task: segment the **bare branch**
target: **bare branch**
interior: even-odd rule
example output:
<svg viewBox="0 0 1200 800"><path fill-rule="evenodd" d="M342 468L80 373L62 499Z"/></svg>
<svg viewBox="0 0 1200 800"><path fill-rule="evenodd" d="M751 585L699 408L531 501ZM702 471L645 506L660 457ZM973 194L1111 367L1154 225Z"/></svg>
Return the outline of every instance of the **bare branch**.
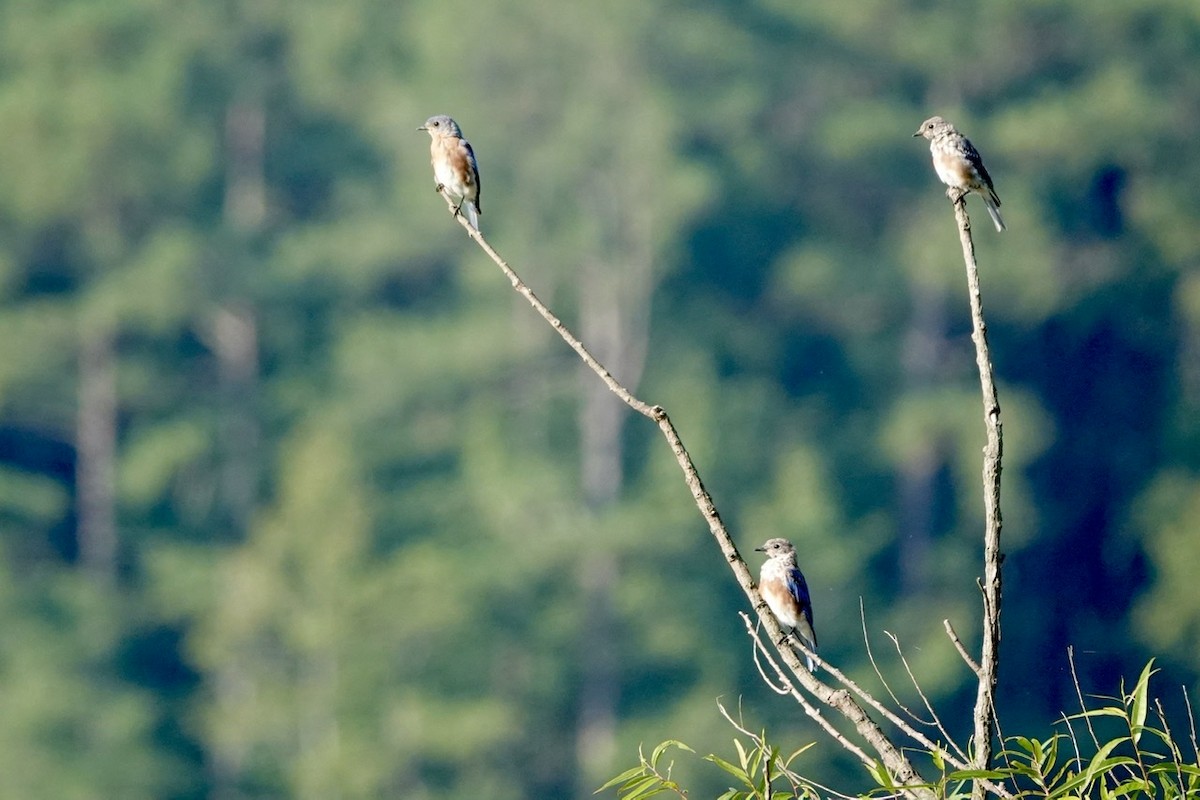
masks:
<svg viewBox="0 0 1200 800"><path fill-rule="evenodd" d="M1161 700L1155 697L1154 702L1156 713L1165 734L1164 741L1170 752L1179 788L1187 785L1183 775L1181 766L1183 755L1172 734Z"/></svg>
<svg viewBox="0 0 1200 800"><path fill-rule="evenodd" d="M862 597L860 595L860 620L862 628L864 644L869 661L879 681L897 706L911 717L916 718L900 700L881 671L874 657L865 620L865 608Z"/></svg>
<svg viewBox="0 0 1200 800"><path fill-rule="evenodd" d="M903 666L912 684L932 718L932 722L926 724L935 726L945 739L948 744L953 747L961 756L965 757L961 749L943 725L939 716L926 695L921 688L901 647L898 638L892 633L885 631L885 633L892 641Z"/></svg>
<svg viewBox="0 0 1200 800"><path fill-rule="evenodd" d="M754 643L756 652L761 652L775 671L786 693L790 694L823 729L846 750L857 757L869 769L874 767L876 761L855 744L851 742L826 719L795 687L772 657L759 636L758 626L752 626L749 617L745 612L739 612ZM768 685L775 689L774 685L768 680Z"/></svg>
<svg viewBox="0 0 1200 800"><path fill-rule="evenodd" d="M1200 744L1197 739L1197 732L1194 714L1186 686L1181 686L1182 691L1187 709L1190 733L1190 739L1197 762L1200 762Z"/></svg>
<svg viewBox="0 0 1200 800"><path fill-rule="evenodd" d="M942 751L947 762L957 769L964 770L968 767L966 762L936 743L914 728L851 681L834 668L827 667L832 674L865 702L894 724L904 733L930 751L937 749ZM863 630L864 642L869 660L876 675L897 707L919 723L932 726L936 723L921 720L899 699L882 673L874 657L866 627L863 603L860 596L860 618ZM961 755L961 749L948 736L947 739ZM1008 793L1000 788L997 793L1007 797Z"/></svg>
<svg viewBox="0 0 1200 800"><path fill-rule="evenodd" d="M663 408L650 405L633 396L588 350L583 344L545 305L468 221L456 211L455 205L446 190L440 192L459 223L503 272L514 288L560 336L619 399L636 412L654 421L664 436L683 474L685 483L734 575L773 641L783 641L783 633L773 615L769 613L748 568L736 547L699 475L697 470L677 431ZM900 748L890 741L876 722L843 690L836 690L818 681L800 662L795 652L789 647L779 650L783 661L806 689L820 701L845 717L878 755L880 761L907 795L916 798L932 798L934 794ZM806 709L810 716L819 718L819 711Z"/></svg>
<svg viewBox="0 0 1200 800"><path fill-rule="evenodd" d="M948 635L960 656L977 677L982 677L981 669L977 662L971 657L948 619L943 620L944 627Z"/></svg>
<svg viewBox="0 0 1200 800"><path fill-rule="evenodd" d="M755 665L758 670L763 681L771 691L781 695L787 695L792 693L794 689L791 683L787 678L781 667L772 659L770 653L762 644L757 635L758 631L757 625L754 630L752 652ZM774 680L768 676L765 668L762 663L761 658L765 658L777 676ZM750 623L749 615L744 612L738 612L749 627Z"/></svg>
<svg viewBox="0 0 1200 800"><path fill-rule="evenodd" d="M978 271L964 193L951 188L947 193L954 207L966 269L977 365L980 379L986 432L982 473L984 492L985 528L984 533L984 567L983 638L974 721L973 745L974 769L987 769L990 765L995 717L994 696L997 680L1001 601L1001 560L1000 541L1002 518L1000 505L1001 465L1003 449L1001 413L994 377L982 307ZM983 786L977 781L972 793L973 800L983 797Z"/></svg>
<svg viewBox="0 0 1200 800"><path fill-rule="evenodd" d="M1076 733L1074 727L1070 718L1064 713L1062 716L1062 720L1066 727L1075 753L1075 762L1080 765L1084 764ZM1011 763L1006 758L1006 762L1011 767Z"/></svg>
<svg viewBox="0 0 1200 800"><path fill-rule="evenodd" d="M1076 669L1074 657L1074 650L1073 646L1068 646L1067 651L1073 684L1076 691L1082 713L1088 710L1084 698ZM1092 725L1091 717L1084 715L1083 717L1094 745L1098 749L1100 745L1097 735Z"/></svg>

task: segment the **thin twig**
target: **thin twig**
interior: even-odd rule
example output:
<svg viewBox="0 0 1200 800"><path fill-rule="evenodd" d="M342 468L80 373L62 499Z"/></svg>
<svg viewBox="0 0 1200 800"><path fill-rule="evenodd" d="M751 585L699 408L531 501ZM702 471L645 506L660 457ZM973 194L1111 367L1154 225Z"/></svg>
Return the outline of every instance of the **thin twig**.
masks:
<svg viewBox="0 0 1200 800"><path fill-rule="evenodd" d="M739 612L757 650L762 653L775 671L783 685L788 686L787 691L826 732L845 749L857 757L869 769L874 767L876 762L860 748L850 741L825 718L823 714L804 697L787 678L781 667L776 663L760 638L757 626L752 625L746 612Z"/></svg>
<svg viewBox="0 0 1200 800"><path fill-rule="evenodd" d="M1085 723L1094 744L1097 749L1101 746L1091 722L1091 717L1086 715L1087 709L1076 669L1074 657L1074 646L1068 646L1067 651L1071 674L1074 687L1078 698Z"/></svg>
<svg viewBox="0 0 1200 800"><path fill-rule="evenodd" d="M836 669L828 668L832 675L869 705L895 725L904 733L928 750L941 750L949 764L957 769L966 770L969 764L956 758L954 752L947 751L945 747L934 742L859 687ZM906 704L899 699L882 673L874 657L866 627L864 602L860 596L860 617L866 651L874 672L897 707L918 723L932 727L936 724L919 719ZM946 737L956 752L961 754L962 750L953 740ZM997 793L1007 796L1007 792L1000 789Z"/></svg>
<svg viewBox="0 0 1200 800"><path fill-rule="evenodd" d="M1065 724L1075 752L1075 762L1082 769L1083 761L1076 733L1069 717L1063 712L1062 719ZM1011 768L1011 762L1006 761Z"/></svg>
<svg viewBox="0 0 1200 800"><path fill-rule="evenodd" d="M790 694L793 690L793 686L787 679L780 667L770 658L770 654L759 643L756 637L752 647L753 661L764 683L771 690L777 694L784 695ZM770 663L775 672L780 683L775 683L767 674L766 670L762 664L760 657L765 657ZM750 623L749 616L743 612L738 612L748 626ZM757 625L754 630L757 634Z"/></svg>
<svg viewBox="0 0 1200 800"><path fill-rule="evenodd" d="M902 664L912 684L932 718L932 723L927 723L935 726L949 744L958 752L961 757L967 757L945 728L939 716L919 684L906 657L903 653L897 637L892 633L885 631L886 635L892 640Z"/></svg>
<svg viewBox="0 0 1200 800"><path fill-rule="evenodd" d="M990 765L995 714L994 697L997 682L1001 600L1001 561L1000 540L1002 525L1000 498L1003 447L1001 413L994 377L982 307L978 270L964 194L951 188L948 193L954 207L966 269L977 365L980 379L986 432L982 473L985 512L983 634L977 695L974 713L973 753L975 769L987 769ZM972 792L972 800L981 800L983 793L982 785L977 781Z"/></svg>
<svg viewBox="0 0 1200 800"><path fill-rule="evenodd" d="M469 222L457 212L455 204L444 188L439 191L459 223L503 272L514 288L560 336L619 399L636 412L656 422L673 453L695 502L739 584L774 641L783 640L783 633L773 615L769 613L749 571L702 481L696 468L677 431L662 407L645 403L630 393L587 349L583 344L550 310ZM782 648L779 654L798 680L823 703L836 710L855 726L858 733L878 754L882 763L905 793L916 798L932 798L934 794L900 748L890 741L876 722L844 691L838 691L818 681L801 663L792 648Z"/></svg>
<svg viewBox="0 0 1200 800"><path fill-rule="evenodd" d="M922 719L907 705L900 706L916 723L933 728L942 728L938 722L936 713L932 708L918 685L897 638L891 631L884 630L883 634L891 640L902 665L912 684L917 688L917 692L931 716L929 720Z"/></svg>
<svg viewBox="0 0 1200 800"><path fill-rule="evenodd" d="M966 649L952 625L948 619L944 619L943 622L946 632L960 656L977 677L982 677L981 669L977 662L973 659Z"/></svg>
<svg viewBox="0 0 1200 800"><path fill-rule="evenodd" d="M929 751L939 750L948 764L959 770L968 770L969 765L944 747L931 740L869 694L855 682L835 667L826 663L825 670L836 680L843 685L863 702L893 724L902 732ZM870 659L877 675L898 706L912 717L912 712L899 701L891 690L874 661L870 648L869 640L866 636L865 615L860 596L860 616L863 620L864 638ZM986 789L1002 797L1013 797L1011 791L1000 785L985 780L981 781ZM961 753L961 749L956 744L954 749Z"/></svg>
<svg viewBox="0 0 1200 800"><path fill-rule="evenodd" d="M1181 764L1183 759L1181 751L1174 739L1163 707L1160 698L1155 698L1155 709L1165 735L1163 738L1171 754L1172 763L1175 769L1180 791L1184 791L1184 778L1182 773Z"/></svg>
<svg viewBox="0 0 1200 800"><path fill-rule="evenodd" d="M860 621L862 628L864 644L869 661L878 679L897 707L914 719L918 719L898 697L883 674L874 657L865 620L865 608L863 599L860 595Z"/></svg>
<svg viewBox="0 0 1200 800"><path fill-rule="evenodd" d="M1200 763L1200 743L1198 743L1195 719L1189 695L1186 686L1181 686L1182 693L1185 701L1189 721L1190 735L1190 739L1196 759L1197 763Z"/></svg>

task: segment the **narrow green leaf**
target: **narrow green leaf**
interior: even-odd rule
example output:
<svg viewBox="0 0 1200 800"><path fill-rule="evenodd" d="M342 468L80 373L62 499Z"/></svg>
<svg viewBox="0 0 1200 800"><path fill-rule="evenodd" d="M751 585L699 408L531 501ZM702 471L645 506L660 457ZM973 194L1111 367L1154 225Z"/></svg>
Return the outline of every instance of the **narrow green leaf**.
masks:
<svg viewBox="0 0 1200 800"><path fill-rule="evenodd" d="M1012 769L1015 773L1035 780L1040 777L1040 772L1032 767L1025 763L1013 761Z"/></svg>
<svg viewBox="0 0 1200 800"><path fill-rule="evenodd" d="M868 769L869 773L879 786L890 791L895 788L893 780L884 765L879 761L875 761Z"/></svg>
<svg viewBox="0 0 1200 800"><path fill-rule="evenodd" d="M1122 743L1128 740L1127 737L1119 737L1103 744L1092 759L1085 772L1085 781L1091 783L1099 772L1108 768L1104 767L1110 752Z"/></svg>
<svg viewBox="0 0 1200 800"><path fill-rule="evenodd" d="M1131 733L1135 746L1140 740L1148 710L1148 689L1150 677L1153 673L1153 668L1154 659L1150 659L1140 675L1132 696L1131 721Z"/></svg>
<svg viewBox="0 0 1200 800"><path fill-rule="evenodd" d="M620 784L624 784L634 778L644 774L644 770L642 766L638 766L625 771L611 779L593 793L597 794Z"/></svg>
<svg viewBox="0 0 1200 800"><path fill-rule="evenodd" d="M738 753L739 764L749 772L753 772L747 768L748 757L745 749L740 740L734 739L735 747Z"/></svg>
<svg viewBox="0 0 1200 800"><path fill-rule="evenodd" d="M1034 754L1036 746L1032 740L1022 736L1014 736L1013 739L1023 751L1028 754Z"/></svg>
<svg viewBox="0 0 1200 800"><path fill-rule="evenodd" d="M1054 786L1048 796L1052 798L1064 798L1072 796L1069 793L1082 786L1087 782L1085 774L1081 773L1075 773L1070 779L1060 785Z"/></svg>
<svg viewBox="0 0 1200 800"><path fill-rule="evenodd" d="M1011 776L1007 771L991 770L962 770L951 772L946 776L948 781L954 781L980 779L1001 780Z"/></svg>
<svg viewBox="0 0 1200 800"><path fill-rule="evenodd" d="M739 767L713 754L704 757L704 759L712 762L725 771L738 779L751 788L753 788L753 783L745 771Z"/></svg>
<svg viewBox="0 0 1200 800"><path fill-rule="evenodd" d="M652 775L633 782L629 786L623 787L620 793L622 800L640 800L644 798L650 797L663 790L662 783L658 777Z"/></svg>
<svg viewBox="0 0 1200 800"><path fill-rule="evenodd" d="M670 739L662 742L653 750L649 762L652 766L656 766L659 759L666 750L672 747L689 752L696 752L687 745L677 740Z"/></svg>
<svg viewBox="0 0 1200 800"><path fill-rule="evenodd" d="M752 776L757 774L763 759L764 754L762 748L757 748L749 754L748 762L746 764L746 770L748 774ZM763 770L764 776L769 772L769 767Z"/></svg>
<svg viewBox="0 0 1200 800"><path fill-rule="evenodd" d="M1152 786L1146 781L1140 778L1136 778L1124 782L1114 787L1111 793L1112 797L1151 796L1152 790Z"/></svg>
<svg viewBox="0 0 1200 800"><path fill-rule="evenodd" d="M784 761L784 766L789 766L794 759L809 749L815 746L815 742L810 742L791 753Z"/></svg>
<svg viewBox="0 0 1200 800"><path fill-rule="evenodd" d="M1092 709L1066 717L1070 720L1081 719L1088 717L1092 717L1111 716L1123 718L1128 717L1125 709L1115 706L1110 706L1097 709Z"/></svg>

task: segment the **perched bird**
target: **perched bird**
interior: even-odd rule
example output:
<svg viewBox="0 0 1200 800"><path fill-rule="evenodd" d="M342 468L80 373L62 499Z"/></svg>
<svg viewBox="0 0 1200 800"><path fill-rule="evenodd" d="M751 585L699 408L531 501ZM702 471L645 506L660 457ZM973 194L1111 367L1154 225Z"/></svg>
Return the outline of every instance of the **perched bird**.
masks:
<svg viewBox="0 0 1200 800"><path fill-rule="evenodd" d="M465 206L469 221L475 229L479 231L480 197L480 181L476 157L470 144L463 138L459 126L450 116L437 115L429 118L418 130L427 131L431 137L431 160L439 192L443 187L453 196L459 198L456 214Z"/></svg>
<svg viewBox="0 0 1200 800"><path fill-rule="evenodd" d="M940 116L934 116L922 123L914 136L922 136L929 140L934 168L940 180L948 186L960 190L964 193L973 191L981 197L997 230L1002 232L1006 227L998 210L1000 200L994 189L992 180L983 163L980 155L971 142Z"/></svg>
<svg viewBox="0 0 1200 800"><path fill-rule="evenodd" d="M817 641L814 629L811 602L808 588L804 577L796 563L796 550L791 542L782 538L772 538L755 550L766 553L768 557L761 568L759 590L768 606L782 627L790 629L807 649L815 653L817 649ZM815 670L816 664L811 656L805 656L809 671Z"/></svg>

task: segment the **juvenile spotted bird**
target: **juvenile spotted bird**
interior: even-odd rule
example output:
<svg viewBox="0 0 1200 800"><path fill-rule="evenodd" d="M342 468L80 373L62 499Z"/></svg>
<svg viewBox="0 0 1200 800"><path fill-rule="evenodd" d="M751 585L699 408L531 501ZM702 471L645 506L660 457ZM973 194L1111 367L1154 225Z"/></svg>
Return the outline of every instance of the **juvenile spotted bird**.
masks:
<svg viewBox="0 0 1200 800"><path fill-rule="evenodd" d="M967 138L957 131L953 125L939 116L934 116L922 123L914 136L922 136L929 140L934 168L940 180L948 186L966 192L976 192L982 199L997 230L1002 232L1006 227L999 213L1000 200L994 189L992 180L983 163L980 154Z"/></svg>
<svg viewBox="0 0 1200 800"><path fill-rule="evenodd" d="M477 162L472 146L463 138L459 125L450 117L445 115L437 115L429 118L418 130L427 131L431 138L431 159L438 190L445 188L451 196L459 198L456 214L466 206L466 214L472 226L479 231L480 197L480 183Z"/></svg>
<svg viewBox="0 0 1200 800"><path fill-rule="evenodd" d="M817 641L813 625L812 609L809 591L804 577L796 563L796 550L792 543L782 538L772 538L755 550L768 554L760 573L759 590L768 606L782 627L789 629L795 634L807 649L815 653L817 649ZM814 660L806 655L808 670L813 671L816 667Z"/></svg>

